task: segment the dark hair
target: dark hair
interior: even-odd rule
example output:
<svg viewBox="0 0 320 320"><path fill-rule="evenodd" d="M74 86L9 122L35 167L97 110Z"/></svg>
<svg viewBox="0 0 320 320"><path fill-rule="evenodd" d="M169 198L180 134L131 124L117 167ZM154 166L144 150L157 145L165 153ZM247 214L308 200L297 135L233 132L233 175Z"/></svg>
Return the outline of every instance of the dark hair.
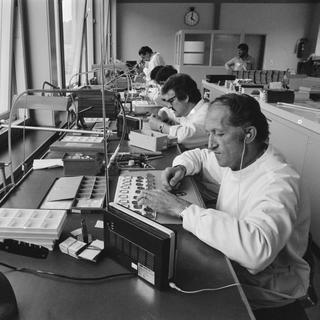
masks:
<svg viewBox="0 0 320 320"><path fill-rule="evenodd" d="M255 126L257 133L256 140L259 142L264 142L268 139L269 133L269 126L266 118L262 112L258 101L254 98L246 94L239 94L229 93L221 96L217 98L212 102L211 101L210 108L215 102L219 102L224 105L228 106L231 113L229 121L232 126L239 127Z"/></svg>
<svg viewBox="0 0 320 320"><path fill-rule="evenodd" d="M197 87L196 83L189 75L181 73L178 73L173 75L169 77L162 88L162 94L166 94L171 89L175 92L175 96L176 96L178 100L185 100L188 96L190 102L197 103L201 100L201 94Z"/></svg>
<svg viewBox="0 0 320 320"><path fill-rule="evenodd" d="M162 70L163 66L157 66L155 67L154 67L150 73L150 78L151 80L155 80L156 82L156 76L157 74L160 70L161 68Z"/></svg>
<svg viewBox="0 0 320 320"><path fill-rule="evenodd" d="M153 52L153 51L150 47L146 46L142 46L144 47L141 47L138 53L140 55L144 55L148 53L152 54Z"/></svg>
<svg viewBox="0 0 320 320"><path fill-rule="evenodd" d="M160 84L164 82L172 75L176 74L177 72L177 71L174 67L170 65L165 65L167 66L162 66L162 67L157 73L154 80L158 83Z"/></svg>
<svg viewBox="0 0 320 320"><path fill-rule="evenodd" d="M249 48L247 44L246 43L242 43L238 45L238 49L242 50L246 52L248 52Z"/></svg>

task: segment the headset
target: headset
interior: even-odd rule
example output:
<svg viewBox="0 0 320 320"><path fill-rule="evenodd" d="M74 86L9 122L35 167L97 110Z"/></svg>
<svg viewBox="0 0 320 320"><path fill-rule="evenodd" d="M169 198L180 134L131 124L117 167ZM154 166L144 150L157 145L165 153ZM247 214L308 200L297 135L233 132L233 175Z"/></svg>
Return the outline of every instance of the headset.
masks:
<svg viewBox="0 0 320 320"><path fill-rule="evenodd" d="M250 137L251 139L251 133L249 132L250 133L246 133L244 140L245 143Z"/></svg>

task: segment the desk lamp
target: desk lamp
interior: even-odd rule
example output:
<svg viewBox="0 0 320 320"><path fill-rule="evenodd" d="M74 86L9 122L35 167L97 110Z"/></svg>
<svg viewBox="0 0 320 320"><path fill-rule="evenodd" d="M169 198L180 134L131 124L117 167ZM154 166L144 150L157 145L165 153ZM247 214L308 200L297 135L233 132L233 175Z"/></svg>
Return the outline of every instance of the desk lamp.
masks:
<svg viewBox="0 0 320 320"><path fill-rule="evenodd" d="M11 181L11 185L14 186L15 185L13 173L12 160L12 128L18 129L41 130L54 132L77 133L82 133L94 135L102 135L101 131L95 131L77 130L57 128L47 127L25 126L12 125L12 121L13 115L17 108L34 109L49 110L54 111L67 111L71 103L69 98L62 96L43 96L27 95L33 93L46 93L77 92L77 90L55 89L51 90L35 89L28 89L20 94L15 98L9 114L8 124L1 124L1 127L8 128L8 143L9 161ZM25 100L20 98L25 95Z"/></svg>

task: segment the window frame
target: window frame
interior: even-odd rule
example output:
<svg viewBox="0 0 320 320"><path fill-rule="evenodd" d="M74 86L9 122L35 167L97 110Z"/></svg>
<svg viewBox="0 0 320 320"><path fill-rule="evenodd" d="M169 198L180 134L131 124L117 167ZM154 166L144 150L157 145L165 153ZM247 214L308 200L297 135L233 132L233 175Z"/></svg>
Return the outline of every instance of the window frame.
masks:
<svg viewBox="0 0 320 320"><path fill-rule="evenodd" d="M0 60L0 119L4 119L8 117L10 111L12 92L12 78L13 54L14 32L14 24L15 0L0 0L0 43L1 47Z"/></svg>

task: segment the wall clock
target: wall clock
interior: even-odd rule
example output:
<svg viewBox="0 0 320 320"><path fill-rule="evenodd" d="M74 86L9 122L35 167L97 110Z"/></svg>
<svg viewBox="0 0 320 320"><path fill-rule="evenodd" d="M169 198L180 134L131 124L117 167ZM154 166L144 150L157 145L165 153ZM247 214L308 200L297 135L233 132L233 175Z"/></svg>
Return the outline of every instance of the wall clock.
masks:
<svg viewBox="0 0 320 320"><path fill-rule="evenodd" d="M196 12L194 7L190 7L188 12L185 14L184 19L185 24L189 26L194 26L198 24L200 19L199 13L197 11Z"/></svg>

